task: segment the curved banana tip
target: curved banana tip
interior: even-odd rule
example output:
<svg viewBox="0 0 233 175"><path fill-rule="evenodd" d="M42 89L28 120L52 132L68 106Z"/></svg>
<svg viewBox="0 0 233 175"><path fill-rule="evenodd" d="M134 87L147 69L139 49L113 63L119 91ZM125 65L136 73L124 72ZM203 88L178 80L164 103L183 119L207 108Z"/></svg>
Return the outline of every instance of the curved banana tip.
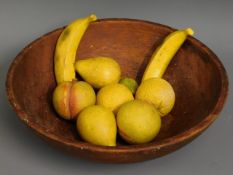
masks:
<svg viewBox="0 0 233 175"><path fill-rule="evenodd" d="M97 16L94 14L92 14L89 16L89 20L92 21L96 21L97 20Z"/></svg>
<svg viewBox="0 0 233 175"><path fill-rule="evenodd" d="M188 33L187 34L192 36L193 34L194 36L194 32L192 28L188 28L184 30Z"/></svg>

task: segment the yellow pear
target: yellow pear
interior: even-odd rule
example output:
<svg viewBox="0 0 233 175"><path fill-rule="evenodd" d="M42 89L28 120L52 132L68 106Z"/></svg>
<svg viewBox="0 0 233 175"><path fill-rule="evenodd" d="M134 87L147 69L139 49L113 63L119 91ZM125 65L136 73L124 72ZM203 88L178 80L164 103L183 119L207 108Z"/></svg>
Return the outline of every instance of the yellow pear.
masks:
<svg viewBox="0 0 233 175"><path fill-rule="evenodd" d="M75 68L76 70L82 78L94 87L96 88L100 88L107 85L114 83L117 83L120 79L121 74L121 70L119 65L113 58L105 57L94 57L96 58L91 58L82 60L78 60L75 64Z"/></svg>
<svg viewBox="0 0 233 175"><path fill-rule="evenodd" d="M77 119L77 124L76 122L77 129L79 133L84 140L88 142L96 145L109 146L116 146L116 140L117 130L115 117L113 113L108 109L102 106L98 105L94 105L86 108L80 113Z"/></svg>

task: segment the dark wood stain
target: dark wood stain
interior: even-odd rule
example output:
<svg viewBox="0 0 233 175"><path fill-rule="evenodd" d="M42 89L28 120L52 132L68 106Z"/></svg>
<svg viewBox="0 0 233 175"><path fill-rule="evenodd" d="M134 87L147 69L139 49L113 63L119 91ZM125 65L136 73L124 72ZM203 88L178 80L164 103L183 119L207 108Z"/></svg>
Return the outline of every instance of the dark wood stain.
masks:
<svg viewBox="0 0 233 175"><path fill-rule="evenodd" d="M53 68L53 60L56 43L59 36L64 28L60 28L41 37L22 50L12 63L7 76L6 87L9 101L21 120L40 136L52 144L75 155L85 158L104 162L125 163L142 161L156 158L171 153L189 142L200 134L214 121L224 105L228 90L228 81L225 69L215 54L203 44L199 41L192 37L189 37L170 64L164 76L173 86L176 94L176 100L175 107L169 115L162 118L163 122L161 131L156 139L151 143L139 145L129 145L120 139L116 147L110 147L96 146L82 141L75 130L75 125L58 117L52 106L51 94L56 85ZM91 24L84 36L77 51L77 58L82 59L97 56L110 56L117 60L121 66L122 70L122 76L128 76L134 78L139 82L150 57L154 50L162 41L165 36L175 29L159 24L139 20L119 19L104 19Z"/></svg>

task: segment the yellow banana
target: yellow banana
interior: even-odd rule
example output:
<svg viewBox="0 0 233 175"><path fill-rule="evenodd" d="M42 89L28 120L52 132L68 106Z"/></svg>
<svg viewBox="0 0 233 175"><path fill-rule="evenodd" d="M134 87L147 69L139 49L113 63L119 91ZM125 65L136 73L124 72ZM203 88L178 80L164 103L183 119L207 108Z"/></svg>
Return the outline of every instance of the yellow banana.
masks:
<svg viewBox="0 0 233 175"><path fill-rule="evenodd" d="M57 42L56 47L54 61L54 65L55 73L57 84L61 83L65 81L71 81L76 78L75 77L75 70L74 65L76 53L79 44L82 37L90 23L91 22L97 20L97 18L95 15L91 15L85 18L78 19L73 22L66 27L61 34Z"/></svg>
<svg viewBox="0 0 233 175"><path fill-rule="evenodd" d="M193 35L194 33L192 29L190 28L186 28L188 29L180 30L173 32L166 37L161 45L157 48L153 54L149 63L148 66L147 66L143 76L142 81L152 78L161 78L163 75L167 67L171 60L174 56L183 43L187 37L189 35Z"/></svg>

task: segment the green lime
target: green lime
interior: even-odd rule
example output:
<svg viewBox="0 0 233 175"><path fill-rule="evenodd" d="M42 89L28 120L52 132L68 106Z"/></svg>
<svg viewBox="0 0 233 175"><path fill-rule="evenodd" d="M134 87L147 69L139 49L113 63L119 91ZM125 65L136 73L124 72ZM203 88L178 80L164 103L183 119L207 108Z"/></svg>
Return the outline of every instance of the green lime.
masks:
<svg viewBox="0 0 233 175"><path fill-rule="evenodd" d="M134 79L130 78L124 78L122 79L121 79L119 83L125 85L134 95L138 87L138 84Z"/></svg>

